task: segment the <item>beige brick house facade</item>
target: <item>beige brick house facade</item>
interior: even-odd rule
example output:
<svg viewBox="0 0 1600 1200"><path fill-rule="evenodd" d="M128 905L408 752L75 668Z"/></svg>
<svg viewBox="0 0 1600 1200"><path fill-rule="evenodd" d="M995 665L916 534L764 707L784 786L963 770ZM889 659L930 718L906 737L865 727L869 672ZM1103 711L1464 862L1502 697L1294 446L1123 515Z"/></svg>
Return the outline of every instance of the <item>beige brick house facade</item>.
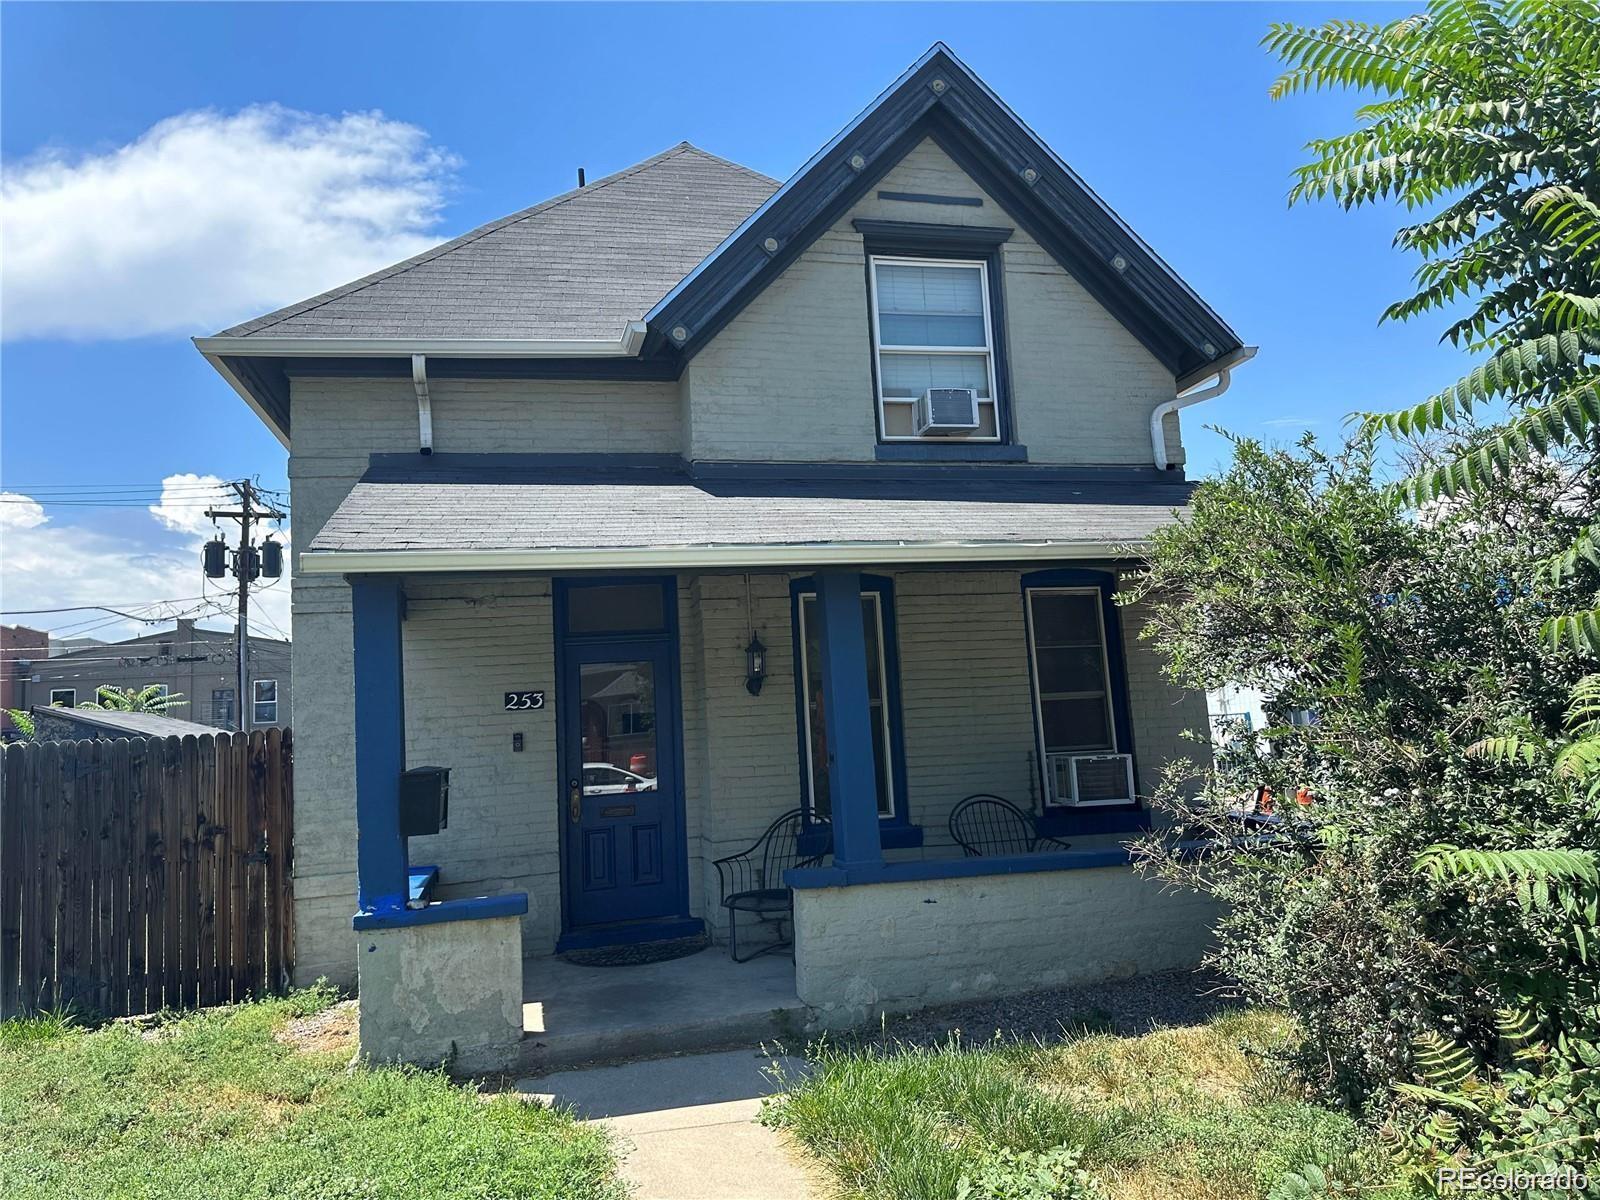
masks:
<svg viewBox="0 0 1600 1200"><path fill-rule="evenodd" d="M834 1024L882 1007L1193 959L1208 912L1138 886L1118 845L1151 818L1145 798L1207 720L1204 696L1172 688L1140 634L1143 612L1110 602L1150 531L1175 518L1187 495L1176 397L1201 386L1217 391L1251 351L941 45L783 186L685 144L364 281L200 342L200 347L291 447L295 572L297 978L355 982L363 929L448 929L452 920L515 918L524 955L702 927L720 940L728 920L714 860L750 845L779 815L798 808L819 863L769 885L795 884L800 997ZM973 863L951 837L951 811L975 792L999 795L1073 849ZM892 391L889 373L925 372L935 388L956 369L989 373L970 393L974 423L957 436L907 433L917 397ZM395 847L391 815L400 767L449 767L449 826ZM1131 795L1065 793L1067 745L1130 761ZM930 965L924 917L946 892L945 915L971 925L938 988L911 981ZM1045 644L1035 597L1086 597L1090 634ZM660 588L661 625L591 616L631 588ZM439 868L429 908L408 910L393 888L406 859ZM1013 952L1032 925L1044 940L1082 918L1064 967L1056 950ZM911 940L866 974L846 959L899 928ZM631 919L627 880L605 874L618 862L649 895L677 894ZM589 795L602 764L635 776L612 795ZM982 886L996 890L992 923L972 919ZM592 760L612 740L649 750ZM766 647L762 678L751 679L751 640ZM520 692L541 693L543 707L507 708ZM831 810L811 796L825 773ZM864 630L847 627L860 592ZM1136 909L1121 931L1106 916Z"/></svg>

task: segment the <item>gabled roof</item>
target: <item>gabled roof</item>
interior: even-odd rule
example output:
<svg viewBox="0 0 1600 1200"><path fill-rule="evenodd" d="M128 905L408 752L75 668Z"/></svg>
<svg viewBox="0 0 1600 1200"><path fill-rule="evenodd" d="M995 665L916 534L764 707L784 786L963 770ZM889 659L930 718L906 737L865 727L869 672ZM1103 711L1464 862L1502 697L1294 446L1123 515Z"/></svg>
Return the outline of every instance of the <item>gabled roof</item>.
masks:
<svg viewBox="0 0 1600 1200"><path fill-rule="evenodd" d="M595 340L618 338L778 186L776 181L683 142L633 166L486 225L407 260L356 281L223 331L218 337L261 339L289 338Z"/></svg>
<svg viewBox="0 0 1600 1200"><path fill-rule="evenodd" d="M939 41L755 211L646 315L650 330L646 354L662 339L690 356L917 144L931 137L1181 380L1242 349L1240 337L965 64Z"/></svg>
<svg viewBox="0 0 1600 1200"><path fill-rule="evenodd" d="M639 164L481 228L383 271L195 343L287 446L289 428L288 375L343 357L347 373L411 376L410 355L426 354L429 377L677 378L685 363L914 147L931 138L1173 374L1180 390L1242 357L1240 337L943 43L937 43L784 184L683 143Z"/></svg>

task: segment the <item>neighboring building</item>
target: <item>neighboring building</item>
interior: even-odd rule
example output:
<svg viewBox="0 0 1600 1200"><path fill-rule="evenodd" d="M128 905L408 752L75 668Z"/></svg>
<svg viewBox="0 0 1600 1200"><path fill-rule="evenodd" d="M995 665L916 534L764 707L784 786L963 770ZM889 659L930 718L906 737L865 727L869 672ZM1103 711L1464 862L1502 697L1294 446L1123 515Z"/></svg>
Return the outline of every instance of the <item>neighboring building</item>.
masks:
<svg viewBox="0 0 1600 1200"><path fill-rule="evenodd" d="M26 710L32 701L30 690L30 677L34 660L48 658L50 651L49 633L22 626L0 626L0 737L10 739L19 733L9 714L10 710Z"/></svg>
<svg viewBox="0 0 1600 1200"><path fill-rule="evenodd" d="M522 955L727 930L713 860L744 847L787 810L803 810L803 850L822 864L766 877L761 887L795 887L795 990L820 1025L861 1021L877 1011L1196 962L1213 910L1136 877L1119 842L1152 822L1145 797L1207 719L1205 696L1174 689L1139 632L1146 613L1112 600L1141 543L1188 501L1176 397L1216 395L1253 351L966 67L937 45L784 185L686 143L351 284L196 343L289 449L298 552L295 566L297 979L361 980L364 1049L383 1055L495 1062L521 1009ZM1009 797L1070 851L964 858L947 826L957 802L980 791ZM449 828L409 848L439 870L436 904L412 908L398 805L403 766L450 767ZM407 980L450 978L482 1001L468 1015Z"/></svg>
<svg viewBox="0 0 1600 1200"><path fill-rule="evenodd" d="M93 701L100 686L140 689L155 683L188 702L170 711L172 717L217 728L238 728L236 635L230 630L205 629L184 618L173 629L144 635L124 641L90 646L33 661L28 684L29 706L56 705L75 707ZM250 682L252 727L286 727L290 725L291 670L290 643L275 638L250 638Z"/></svg>
<svg viewBox="0 0 1600 1200"><path fill-rule="evenodd" d="M94 647L108 644L99 638L81 637L62 639L58 639L52 636L49 643L51 656Z"/></svg>
<svg viewBox="0 0 1600 1200"><path fill-rule="evenodd" d="M1235 731L1259 731L1268 727L1264 709L1265 695L1257 689L1233 685L1227 685L1206 693L1213 740L1219 742L1224 741Z"/></svg>

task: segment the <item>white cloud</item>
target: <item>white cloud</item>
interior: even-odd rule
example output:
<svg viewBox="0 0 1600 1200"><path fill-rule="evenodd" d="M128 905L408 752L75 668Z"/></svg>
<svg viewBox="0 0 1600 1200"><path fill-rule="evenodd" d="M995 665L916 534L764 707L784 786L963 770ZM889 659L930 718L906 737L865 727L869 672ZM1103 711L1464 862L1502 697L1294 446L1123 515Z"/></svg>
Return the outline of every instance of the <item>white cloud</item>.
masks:
<svg viewBox="0 0 1600 1200"><path fill-rule="evenodd" d="M150 506L148 510L165 528L205 540L217 526L205 514L206 507L235 508L238 502L238 496L217 476L182 473L165 477L162 481L162 495L158 504Z"/></svg>
<svg viewBox="0 0 1600 1200"><path fill-rule="evenodd" d="M162 503L151 507L152 526L147 537L105 533L85 526L54 522L40 503L17 493L0 493L0 602L4 622L51 630L63 637L87 635L107 641L126 638L167 625L178 615L194 617L212 629L232 627L234 579L205 580L201 568L200 547L210 534L211 523L203 517L204 490L178 492L178 488L216 482L213 476L173 475L164 480ZM288 575L275 585L265 579L251 592L252 631L266 637L290 629ZM156 626L87 610L61 613L22 613L17 610L57 609L77 605L101 605L160 620ZM38 520L20 521L6 516L10 509L24 511ZM287 544L288 530L273 535Z"/></svg>
<svg viewBox="0 0 1600 1200"><path fill-rule="evenodd" d="M362 276L429 247L456 160L430 144L426 131L373 112L328 117L262 104L231 114L197 110L164 120L127 145L106 153L72 156L53 152L6 165L0 185L0 243L5 257L0 306L5 339L45 336L113 338L159 333L205 333Z"/></svg>
<svg viewBox="0 0 1600 1200"><path fill-rule="evenodd" d="M11 528L31 528L42 524L48 519L42 506L30 497L14 492L0 491L0 529Z"/></svg>

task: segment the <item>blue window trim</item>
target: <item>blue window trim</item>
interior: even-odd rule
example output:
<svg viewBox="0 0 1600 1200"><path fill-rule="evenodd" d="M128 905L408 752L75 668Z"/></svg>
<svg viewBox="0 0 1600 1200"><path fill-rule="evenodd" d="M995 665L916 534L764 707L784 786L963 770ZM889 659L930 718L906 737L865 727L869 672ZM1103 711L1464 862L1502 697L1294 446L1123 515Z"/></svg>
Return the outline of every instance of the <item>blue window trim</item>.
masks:
<svg viewBox="0 0 1600 1200"><path fill-rule="evenodd" d="M1117 585L1115 572L1070 568L1026 572L1019 580L1027 638L1026 643L1040 801L1039 832L1044 835L1131 832L1150 828L1151 813L1138 800L1126 805L1100 805L1084 808L1048 805L1049 788L1046 753L1038 697L1037 669L1034 652L1033 615L1029 597L1030 590L1071 587L1099 589L1100 595L1116 752L1132 755L1136 789L1138 778L1138 760L1133 737L1125 652L1119 611L1114 601Z"/></svg>
<svg viewBox="0 0 1600 1200"><path fill-rule="evenodd" d="M923 844L922 827L911 824L901 710L900 671L893 582L889 577L861 574L861 589L878 595L883 641L885 701L888 710L891 775L895 793L894 811L888 816L880 816L879 828L881 845L886 849L915 847ZM803 830L798 844L802 853L810 855L825 853L832 847L831 823L814 819L811 810L810 768L806 725L808 710L803 663L801 596L816 593L816 578L808 576L791 579L791 634L795 684L796 720L801 806L804 813Z"/></svg>
<svg viewBox="0 0 1600 1200"><path fill-rule="evenodd" d="M880 442L875 449L875 459L881 462L1005 462L1024 463L1028 461L1026 446L1013 443L965 443L955 440L945 444L934 443Z"/></svg>
<svg viewBox="0 0 1600 1200"><path fill-rule="evenodd" d="M962 259L984 263L988 294L992 357L994 369L998 441L961 446L971 458L989 457L971 451L1012 449L1015 445L1012 400L1007 350L1007 333L1002 246L1013 230L882 221L857 221L853 224L864 237L864 260L869 311L866 315L870 332L875 317L870 310L874 293L872 276L874 256ZM871 379L874 428L879 451L886 447L922 447L922 443L883 440L881 418L878 412L879 374L879 349L875 341L871 348Z"/></svg>

